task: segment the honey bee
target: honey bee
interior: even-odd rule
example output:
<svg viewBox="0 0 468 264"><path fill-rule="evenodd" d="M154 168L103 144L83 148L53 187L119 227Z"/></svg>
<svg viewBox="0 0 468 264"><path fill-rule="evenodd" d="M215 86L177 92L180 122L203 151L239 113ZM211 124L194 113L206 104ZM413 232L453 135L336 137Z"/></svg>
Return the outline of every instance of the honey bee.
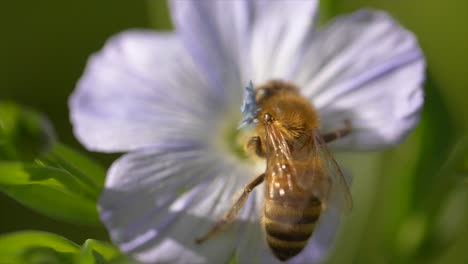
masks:
<svg viewBox="0 0 468 264"><path fill-rule="evenodd" d="M280 81L271 81L254 89L251 82L247 88L242 109L245 115L241 127L251 123L256 123L254 134L246 144L246 148L254 151L258 156L266 159L266 172L258 176L246 185L241 195L223 218L215 224L207 234L196 240L197 243L202 243L217 233L224 227L233 220L247 199L251 191L264 181L264 201L262 211L262 226L265 232L267 242L273 254L281 261L285 261L299 254L307 244L315 229L318 220L323 211L331 207L348 213L353 205L348 186L338 165L325 144L345 136L351 132L351 125L349 121L344 120L345 127L332 133L321 134L319 128L319 117L313 106L307 99L300 95L299 90L292 84Z"/></svg>

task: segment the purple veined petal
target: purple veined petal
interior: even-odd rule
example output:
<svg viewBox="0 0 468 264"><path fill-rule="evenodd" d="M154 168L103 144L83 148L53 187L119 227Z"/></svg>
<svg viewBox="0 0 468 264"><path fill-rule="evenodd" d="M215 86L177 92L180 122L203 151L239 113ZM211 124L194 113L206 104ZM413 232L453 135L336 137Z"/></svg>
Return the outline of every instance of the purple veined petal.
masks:
<svg viewBox="0 0 468 264"><path fill-rule="evenodd" d="M171 0L171 13L177 31L180 35L188 51L193 57L195 62L202 71L209 73L209 82L210 86L219 97L225 98L238 97L238 102L240 102L242 87L246 84L249 79L241 80L241 76L249 65L246 62L252 25L254 20L254 16L255 10L253 1L189 1Z"/></svg>
<svg viewBox="0 0 468 264"><path fill-rule="evenodd" d="M177 30L198 66L204 71L210 71L210 85L225 98L236 98L235 102L240 102L242 89L251 79L256 84L260 84L269 79L286 77L300 53L296 51L301 49L306 40L314 29L314 19L319 1L287 1L283 0L273 1L249 1L245 0L233 1L188 1L172 0L171 5L171 11Z"/></svg>
<svg viewBox="0 0 468 264"><path fill-rule="evenodd" d="M365 10L346 16L340 17L317 34L303 58L301 65L293 78L297 84L303 88L303 93L310 98L320 113L323 131L332 131L344 126L346 118L352 122L353 134L332 143L332 147L344 149L369 150L384 148L401 142L418 122L423 100L423 92L422 87L425 75L425 59L414 35L408 31L383 12Z"/></svg>
<svg viewBox="0 0 468 264"><path fill-rule="evenodd" d="M221 234L200 245L195 244L194 240L208 231L214 221L220 218L231 204L233 198L248 181L250 176L254 173L251 169L223 158L222 154L216 154L210 149L188 142L155 146L133 153L127 154L115 162L110 169L104 190L98 203L101 219L109 231L112 241L126 254L144 263L226 263L232 256L237 244L239 234L243 232L244 226L248 223L249 207L243 208L237 220Z"/></svg>
<svg viewBox="0 0 468 264"><path fill-rule="evenodd" d="M301 56L306 45L312 41L313 34L316 29L316 15L318 7L318 1L273 1L256 4L259 10L256 22L253 29L250 54L250 58L252 65L252 79L255 84L260 84L272 79L279 79L290 80L291 74L295 69L297 61Z"/></svg>
<svg viewBox="0 0 468 264"><path fill-rule="evenodd" d="M109 40L101 51L90 58L85 71L69 101L71 118L75 134L82 144L91 150L107 152L124 152L159 143L181 140L201 140L216 120L216 113L222 112L223 106L207 88L203 77L197 70L175 34L171 33L159 33L141 30L124 32Z"/></svg>

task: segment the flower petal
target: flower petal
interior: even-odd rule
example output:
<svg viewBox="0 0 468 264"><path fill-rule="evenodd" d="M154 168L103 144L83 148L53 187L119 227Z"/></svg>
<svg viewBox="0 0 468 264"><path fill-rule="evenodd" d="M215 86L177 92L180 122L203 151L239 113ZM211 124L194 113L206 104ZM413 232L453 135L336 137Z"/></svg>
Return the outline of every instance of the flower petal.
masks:
<svg viewBox="0 0 468 264"><path fill-rule="evenodd" d="M210 72L210 85L226 98L240 98L235 102L240 102L242 88L251 80L256 84L260 84L271 78L281 78L286 76L291 70L293 63L299 54L296 50L300 50L314 28L314 19L317 8L318 1L287 1L283 0L273 1L250 1L246 0L238 1L188 1L172 0L171 5L172 17L184 43L197 64L205 71Z"/></svg>
<svg viewBox="0 0 468 264"><path fill-rule="evenodd" d="M238 233L242 233L243 225L247 224L247 219L250 211L248 206L241 211L237 221L220 234L200 245L195 244L194 240L207 232L214 222L220 218L231 204L233 196L241 190L248 180L252 172L248 168L221 158L223 156L197 144L187 142L178 144L167 144L125 155L113 164L108 174L106 186L98 204L101 218L109 231L112 241L125 253L142 262L151 263L226 263L233 253L238 239Z"/></svg>
<svg viewBox="0 0 468 264"><path fill-rule="evenodd" d="M348 16L341 17L319 33L303 58L302 67L296 74L294 80L304 88L303 93L312 99L321 116L323 129L327 131L331 131L343 126L346 119L351 121L354 133L333 143L335 147L347 149L377 149L401 142L417 123L423 102L422 84L424 80L425 61L421 50L414 35L406 30L385 13L374 11L364 10Z"/></svg>
<svg viewBox="0 0 468 264"><path fill-rule="evenodd" d="M291 74L295 69L297 60L302 56L302 51L311 40L315 29L315 16L317 12L318 5L318 1L273 1L261 3L264 5L257 7L261 10L258 15L256 23L253 30L250 56L253 71L252 78L255 84L261 84L272 79L280 79L291 80Z"/></svg>
<svg viewBox="0 0 468 264"><path fill-rule="evenodd" d="M184 139L189 140L203 138L215 115L223 106L206 87L203 77L197 71L175 35L171 33L157 33L149 31L127 31L109 40L101 51L90 58L85 72L70 99L71 118L77 138L90 150L109 152L129 151L161 142Z"/></svg>
<svg viewBox="0 0 468 264"><path fill-rule="evenodd" d="M246 53L250 36L250 29L253 22L253 3L250 1L187 1L173 0L171 3L171 11L175 26L185 46L194 59L198 66L202 71L210 73L209 78L209 85L218 95L224 98L229 98L235 91L240 103L240 95L241 89L246 82L240 80L241 70L247 65L245 62Z"/></svg>

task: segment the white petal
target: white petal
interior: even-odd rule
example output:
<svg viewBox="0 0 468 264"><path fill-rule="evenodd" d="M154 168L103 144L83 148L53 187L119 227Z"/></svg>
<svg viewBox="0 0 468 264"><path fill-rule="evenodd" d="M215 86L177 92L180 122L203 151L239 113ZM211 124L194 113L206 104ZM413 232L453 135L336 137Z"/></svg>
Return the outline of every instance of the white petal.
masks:
<svg viewBox="0 0 468 264"><path fill-rule="evenodd" d="M85 72L70 99L71 118L76 136L88 149L109 152L127 151L154 144L180 139L197 140L204 135L215 115L222 108L221 104L206 87L205 83L197 71L175 35L171 33L157 33L149 31L130 31L122 33L108 41L102 50L90 58Z"/></svg>
<svg viewBox="0 0 468 264"><path fill-rule="evenodd" d="M417 123L423 102L422 84L424 80L425 61L421 50L414 35L406 30L385 13L365 10L340 18L319 33L307 53L303 56L302 69L298 71L294 79L302 88L305 95L310 97L320 113L324 130L331 131L344 126L344 120L348 119L352 122L353 130L352 134L333 143L335 147L347 149L377 149L401 142Z"/></svg>
<svg viewBox="0 0 468 264"><path fill-rule="evenodd" d="M104 191L98 203L101 218L109 231L112 240L123 252L140 261L147 263L226 263L234 252L239 234L243 233L243 226L248 223L248 217L251 211L248 205L241 211L237 221L221 234L200 245L195 244L194 240L207 232L215 220L220 218L231 204L233 198L247 182L254 172L236 163L231 163L220 154L195 144L183 143L185 144L168 144L126 155L114 163L109 172Z"/></svg>
<svg viewBox="0 0 468 264"><path fill-rule="evenodd" d="M311 42L312 36L315 29L315 16L318 5L318 1L273 1L269 2L264 2L262 6L256 6L260 10L252 34L252 44L250 53L253 73L251 77L255 84L261 84L271 79L283 79L290 80L291 74L294 70L296 66L296 62L307 44Z"/></svg>

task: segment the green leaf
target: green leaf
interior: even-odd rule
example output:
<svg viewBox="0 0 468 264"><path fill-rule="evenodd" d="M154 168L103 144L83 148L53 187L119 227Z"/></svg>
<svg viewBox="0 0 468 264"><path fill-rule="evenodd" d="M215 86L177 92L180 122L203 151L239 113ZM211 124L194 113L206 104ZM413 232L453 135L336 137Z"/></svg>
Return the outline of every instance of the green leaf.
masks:
<svg viewBox="0 0 468 264"><path fill-rule="evenodd" d="M111 244L104 242L91 239L86 240L81 248L72 242L64 238L54 234L40 231L21 231L0 236L0 263L39 264L46 263L68 264L66 263L87 264L95 264L108 263L111 261L118 260L122 263L132 263L127 261L120 253L118 249Z"/></svg>
<svg viewBox="0 0 468 264"><path fill-rule="evenodd" d="M467 190L463 186L464 177L459 171L462 166L463 160L468 144L468 140L461 138L457 143L453 145L452 149L442 165L433 173L434 177L434 184L429 191L433 195L427 199L422 208L414 208L425 213L427 220L425 239L418 250L418 256L419 262L424 263L429 261L440 255L440 251L445 251L450 245L449 241L458 239L461 234L459 230L466 228L466 200ZM464 218L465 220L459 220Z"/></svg>
<svg viewBox="0 0 468 264"><path fill-rule="evenodd" d="M321 24L325 24L330 20L337 15L338 10L337 9L337 1L335 0L321 0L319 4L319 20Z"/></svg>
<svg viewBox="0 0 468 264"><path fill-rule="evenodd" d="M435 192L439 195L444 195L451 187L446 185L448 175L440 175L441 170L450 157L460 138L457 133L454 120L451 117L448 107L442 99L441 91L441 87L429 76L425 86L426 98L421 126L422 128L421 142L426 143L421 146L419 161L414 184L415 207L421 207L421 211L426 209L422 207L429 207L427 210L432 211L430 208L438 207L433 203L440 204L440 199L435 197Z"/></svg>
<svg viewBox="0 0 468 264"><path fill-rule="evenodd" d="M55 140L55 134L52 126L45 117L36 112L9 102L0 102L0 160L15 160L30 161L49 150Z"/></svg>
<svg viewBox="0 0 468 264"><path fill-rule="evenodd" d="M147 8L149 15L149 22L151 26L155 29L160 30L165 30L172 29L173 27L171 23L171 19L168 10L168 5L166 1L152 0L148 0L147 3L148 4Z"/></svg>
<svg viewBox="0 0 468 264"><path fill-rule="evenodd" d="M464 177L464 183L467 188L468 186L468 135L463 138L465 146L463 157L461 162L459 170L458 170L461 177Z"/></svg>
<svg viewBox="0 0 468 264"><path fill-rule="evenodd" d="M53 264L55 263L60 264L73 263L74 257L79 251L79 247L75 244L68 240L59 236L50 233L37 231L23 231L2 235L0 237L0 263L29 264L38 264L47 263Z"/></svg>
<svg viewBox="0 0 468 264"><path fill-rule="evenodd" d="M96 195L90 192L88 187L80 182L71 174L64 170L46 166L39 164L25 164L18 162L5 162L0 162L0 190L12 198L26 206L50 217L74 223L91 224L99 224L99 220L96 205Z"/></svg>
<svg viewBox="0 0 468 264"><path fill-rule="evenodd" d="M431 255L432 263L436 264L453 263L465 263L468 258L468 251L466 250L468 243L468 213L466 209L466 205L468 202L468 189L458 188L458 193L455 194L454 201L456 204L450 205L454 207L449 209L448 215L444 216L446 224L445 228L450 227L450 231L455 235L442 240L448 245L446 247L437 249L437 254ZM454 217L458 218L454 222Z"/></svg>
<svg viewBox="0 0 468 264"><path fill-rule="evenodd" d="M58 143L54 145L52 152L56 159L61 160L61 164L68 168L71 171L75 171L77 170L86 175L86 177L101 189L104 184L106 172L105 168L96 162L89 158L83 154L76 151L63 144Z"/></svg>
<svg viewBox="0 0 468 264"><path fill-rule="evenodd" d="M455 123L451 116L447 106L441 97L441 88L429 74L425 86L425 103L420 125L418 129L420 146L412 149L417 150L409 157L416 157L413 168L400 171L392 171L387 177L396 177L402 175L407 179L406 184L397 186L387 194L392 198L395 207L385 209L395 215L397 208L405 208L400 211L400 218L386 220L396 228L394 229L386 228L388 235L384 238L390 243L386 248L393 247L392 262L401 262L419 259L429 260L429 255L441 246L433 243L435 239L431 238L434 228L434 220L440 212L441 204L450 193L455 182L451 180L455 168L451 165L456 148L459 137L456 132ZM406 196L405 200L395 200ZM401 153L400 157L405 154Z"/></svg>
<svg viewBox="0 0 468 264"><path fill-rule="evenodd" d="M119 250L112 245L108 243L95 240L91 239L87 239L82 248L78 258L77 263L82 264L97 264L106 263L112 260L116 259L121 256Z"/></svg>

